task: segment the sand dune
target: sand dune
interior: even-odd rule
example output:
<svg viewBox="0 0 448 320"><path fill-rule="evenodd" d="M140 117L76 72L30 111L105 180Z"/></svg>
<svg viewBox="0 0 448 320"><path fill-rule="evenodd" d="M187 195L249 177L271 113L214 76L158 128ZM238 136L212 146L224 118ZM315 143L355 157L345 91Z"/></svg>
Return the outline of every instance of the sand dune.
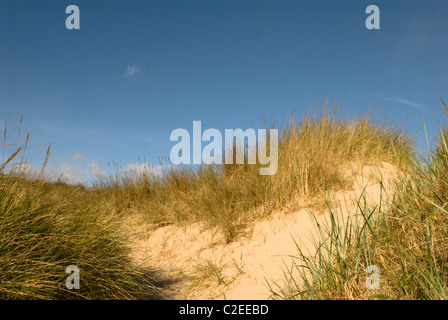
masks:
<svg viewBox="0 0 448 320"><path fill-rule="evenodd" d="M300 210L290 212L286 210L274 213L266 219L255 221L247 228L246 233L227 245L218 229L208 229L198 223L182 226L169 225L150 231L140 228L133 242L133 258L140 264L157 273L159 278L165 280L160 283L162 287L161 298L170 299L267 299L271 295L266 283L283 287L284 271L291 266L291 256L297 253L295 240L305 252L313 253L313 237L316 233L316 224L312 214L322 224L328 217L328 213L322 205L320 210L313 209L313 203L319 199L308 199ZM360 167L353 162L346 167L347 178L351 177L352 189L332 193L332 199L343 203L341 217L345 218L356 211L357 200L364 189L370 201L377 203L380 199L380 175L386 186L396 175L396 169L388 163ZM134 226L139 223L134 220Z"/></svg>

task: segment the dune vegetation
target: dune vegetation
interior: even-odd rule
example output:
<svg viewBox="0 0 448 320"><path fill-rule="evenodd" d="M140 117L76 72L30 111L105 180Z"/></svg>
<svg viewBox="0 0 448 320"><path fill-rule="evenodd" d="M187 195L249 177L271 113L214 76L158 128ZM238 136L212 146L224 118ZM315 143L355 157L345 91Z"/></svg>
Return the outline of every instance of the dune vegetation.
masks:
<svg viewBox="0 0 448 320"><path fill-rule="evenodd" d="M400 171L399 178L394 182L392 194L382 187L380 203L373 206L367 199L368 194L362 194L358 202L356 211L348 221L340 220L340 210L331 198L326 199L330 215L329 224L318 226L319 234L316 240L316 254L312 257L297 246L297 254L294 258L294 267L285 273L288 285L282 288L271 288L272 298L277 299L428 299L447 299L448 295L448 164L448 128L441 128L438 136L434 137L435 149L426 157L412 153L408 155L412 165L404 170ZM376 266L379 276L376 290L367 290L366 279L372 274L369 266ZM448 108L441 99L441 105L448 119Z"/></svg>
<svg viewBox="0 0 448 320"><path fill-rule="evenodd" d="M129 217L136 216L152 230L164 225L200 222L219 229L228 243L233 241L253 220L266 218L276 210L296 210L301 205L299 199L316 198L329 207L332 223L321 227L320 244L315 257L310 257L298 247L297 255L294 260L301 276L297 280L295 273L285 274L289 284L286 288L272 288L272 299L363 299L367 298L444 299L447 294L447 216L448 165L447 130L442 130L433 154L428 158L421 158L416 154L414 138L404 130L402 124L396 125L386 117L369 114L355 117L338 106L329 107L326 101L322 107L312 107L302 115L291 112L283 123L273 122L267 126L279 128L278 171L272 176L259 175L259 164L201 166L197 168L166 166L162 174L140 171L129 172L118 169L110 175L98 177L91 187L76 186L29 177L20 170L24 165L22 155L26 145L15 144L15 149L1 166L0 191L0 299L130 299L151 298L157 279L147 270L135 265L130 258L129 235L123 225ZM400 173L393 192L384 193L381 206L372 207L361 196L358 207L362 222L337 220L338 209L331 201L331 192L349 187L342 169L348 162L371 164L386 162L395 166ZM374 294L359 283L365 280L366 267L377 265L381 271L381 289ZM82 288L78 291L65 289L65 267L76 264L82 272Z"/></svg>
<svg viewBox="0 0 448 320"><path fill-rule="evenodd" d="M227 241L231 241L238 233L240 228L256 218L262 218L286 206L292 210L299 197L311 197L325 189L336 190L346 186L346 181L340 170L348 161L356 161L364 164L385 161L402 168L408 167L410 163L408 156L414 149L414 140L404 132L400 126L391 124L385 117L377 122L372 114L354 118L342 116L343 110L338 106L330 108L325 100L324 106L311 108L297 121L293 112L289 113L288 120L279 127L278 167L276 175L264 176L259 174L259 164L243 164L203 165L196 170L186 167L168 167L162 175L152 175L139 172L126 172L116 169L117 174L98 180L95 193L111 210L124 214L129 211L143 212L149 223L163 225L175 223L202 221L211 226L218 226L225 234ZM274 118L270 127L274 127L276 123Z"/></svg>

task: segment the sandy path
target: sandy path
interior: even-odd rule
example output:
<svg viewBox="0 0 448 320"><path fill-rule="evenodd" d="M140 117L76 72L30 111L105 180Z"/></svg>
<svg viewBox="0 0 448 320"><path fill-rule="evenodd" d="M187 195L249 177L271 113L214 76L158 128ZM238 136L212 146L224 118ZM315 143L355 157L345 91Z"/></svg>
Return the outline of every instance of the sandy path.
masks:
<svg viewBox="0 0 448 320"><path fill-rule="evenodd" d="M283 286L284 270L292 265L290 255L297 254L297 249L293 237L303 250L313 253L312 237L316 234L315 222L309 209L302 209L295 212L281 212L273 214L267 219L254 222L248 235L240 237L227 245L218 230L205 229L199 223L185 226L168 226L159 228L151 232L141 232L133 244L135 260L156 271L161 279L165 279L162 298L176 299L268 299L270 294L265 282ZM337 192L332 196L334 200L343 202L341 215L345 218L356 211L356 202L364 188L369 196L369 201L379 203L381 189L378 179L380 172L386 185L396 174L395 167L384 162L379 166L365 166L356 170L356 177L353 181L352 190ZM313 216L322 224L328 216L324 211ZM350 176L351 169L346 173Z"/></svg>

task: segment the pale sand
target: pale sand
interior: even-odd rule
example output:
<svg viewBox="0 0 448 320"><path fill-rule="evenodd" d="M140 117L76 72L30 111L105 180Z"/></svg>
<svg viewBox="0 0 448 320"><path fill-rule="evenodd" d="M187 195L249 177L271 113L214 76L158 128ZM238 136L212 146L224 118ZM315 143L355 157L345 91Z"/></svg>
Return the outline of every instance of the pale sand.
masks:
<svg viewBox="0 0 448 320"><path fill-rule="evenodd" d="M218 229L210 230L197 223L185 226L165 226L150 232L140 230L132 245L135 260L157 274L159 278L166 280L162 297L169 299L269 299L270 293L265 281L273 285L284 286L284 271L291 266L291 255L297 255L296 241L304 251L312 255L314 247L312 239L316 234L316 223L311 214L322 224L328 216L325 211L315 214L306 208L293 212L278 212L260 221L254 221L251 227L247 229L247 234L226 245ZM356 203L364 187L370 201L377 204L380 200L380 185L377 177L381 175L386 186L397 175L397 170L391 164L383 163L378 166L366 166L354 169L356 181L353 177L353 190L339 191L332 195L333 200L342 202L342 209L340 213L343 218L356 212ZM223 282L218 285L217 279L211 275L197 281L190 281L195 276L202 276L196 269L201 265L205 265L208 260L220 270L219 277ZM352 176L353 163L351 168L347 167L347 176Z"/></svg>

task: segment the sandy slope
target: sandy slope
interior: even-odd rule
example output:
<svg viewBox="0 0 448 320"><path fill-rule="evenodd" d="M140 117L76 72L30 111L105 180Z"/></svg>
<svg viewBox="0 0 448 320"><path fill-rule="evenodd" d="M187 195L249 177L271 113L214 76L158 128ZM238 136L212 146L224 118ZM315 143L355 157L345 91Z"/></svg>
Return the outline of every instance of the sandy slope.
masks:
<svg viewBox="0 0 448 320"><path fill-rule="evenodd" d="M303 250L313 253L312 238L316 231L315 222L311 215L315 216L318 221L322 222L329 216L323 211L317 213L307 207L294 212L278 212L261 221L255 221L245 236L240 237L229 244L225 244L218 230L205 229L199 224L184 226L168 226L159 228L151 232L141 232L133 243L134 257L136 261L157 272L158 277L166 281L162 282L163 289L161 298L174 299L268 299L270 294L265 282L283 286L284 270L292 265L290 255L294 255L297 251L295 240ZM395 169L391 164L383 163L379 166L347 167L347 176L354 180L352 190L341 191L332 195L333 199L343 202L341 215L346 217L356 211L356 201L364 188L370 200L377 203L380 197L380 185L378 181L381 174L385 185L397 174Z"/></svg>

